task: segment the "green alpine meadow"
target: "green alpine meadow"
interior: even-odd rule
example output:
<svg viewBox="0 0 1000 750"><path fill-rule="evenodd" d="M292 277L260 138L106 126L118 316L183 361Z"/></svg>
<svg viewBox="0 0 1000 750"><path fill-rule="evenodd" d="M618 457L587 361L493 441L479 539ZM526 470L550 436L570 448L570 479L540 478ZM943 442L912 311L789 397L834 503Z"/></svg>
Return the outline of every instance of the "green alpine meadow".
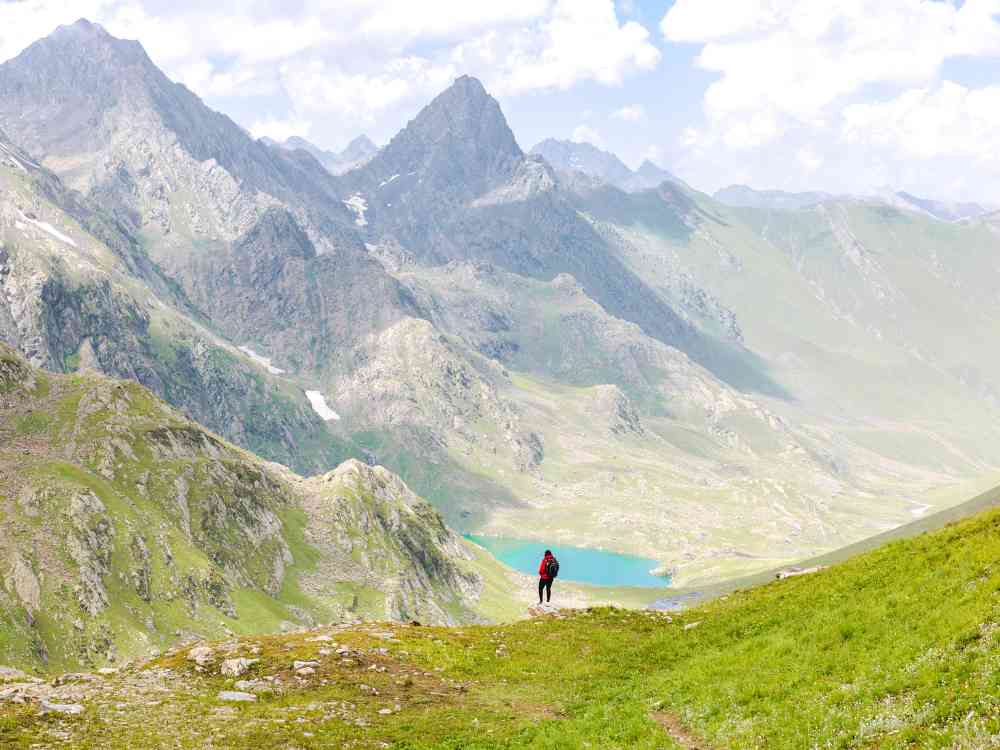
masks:
<svg viewBox="0 0 1000 750"><path fill-rule="evenodd" d="M38 747L62 741L83 748L202 747L209 736L213 747L586 748L849 748L989 748L1000 729L998 655L1000 511L991 510L933 532L889 544L823 570L735 592L678 613L603 607L551 612L510 624L444 628L402 623L328 626L287 635L244 636L169 650L160 658L101 676L68 675L58 688L22 682L22 690L77 696L91 708L81 716L40 715L25 705L8 705L0 715L0 736L8 747ZM247 701L226 701L233 691L246 691Z"/></svg>
<svg viewBox="0 0 1000 750"><path fill-rule="evenodd" d="M0 750L381 750L672 750L983 750L1000 747L1000 176L997 0L683 0L351 1L27 0L0 3Z"/></svg>

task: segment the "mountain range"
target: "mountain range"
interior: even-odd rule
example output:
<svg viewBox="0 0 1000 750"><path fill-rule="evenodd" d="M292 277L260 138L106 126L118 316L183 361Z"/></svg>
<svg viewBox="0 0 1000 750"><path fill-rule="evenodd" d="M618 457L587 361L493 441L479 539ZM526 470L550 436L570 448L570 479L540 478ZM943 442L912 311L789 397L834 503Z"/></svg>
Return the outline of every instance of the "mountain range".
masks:
<svg viewBox="0 0 1000 750"><path fill-rule="evenodd" d="M828 201L849 199L855 197L864 200L873 200L911 212L916 212L944 221L953 222L980 218L996 211L996 207L970 202L950 202L918 197L909 193L886 188L873 196L838 196L823 192L806 192L796 193L777 190L757 190L745 185L731 185L715 192L713 196L716 200L728 206L739 208L774 209L784 210L789 209L809 208Z"/></svg>
<svg viewBox="0 0 1000 750"><path fill-rule="evenodd" d="M337 152L321 149L303 138L296 136L292 136L281 142L265 137L261 139L266 145L291 150L304 150L318 160L327 170L336 175L342 174L362 165L372 158L379 148L365 135L360 135L351 141L341 152Z"/></svg>
<svg viewBox="0 0 1000 750"><path fill-rule="evenodd" d="M570 173L576 172L595 178L629 192L634 192L654 188L667 181L685 185L680 179L648 160L644 160L638 169L633 171L615 155L588 143L550 138L537 143L530 152L539 155L557 170Z"/></svg>
<svg viewBox="0 0 1000 750"><path fill-rule="evenodd" d="M989 344L996 336L997 223L990 214L943 222L921 207L832 195L816 202L726 204L649 165L634 172L589 146L548 141L524 153L496 101L475 78L461 76L378 151L343 174L334 174L313 149L257 140L159 71L140 46L82 20L35 43L0 68L0 338L36 367L78 378L92 371L136 382L221 438L303 474L323 475L350 459L387 466L458 530L655 557L678 584L717 580L833 549L959 499L952 487L1000 474L1000 357Z"/></svg>

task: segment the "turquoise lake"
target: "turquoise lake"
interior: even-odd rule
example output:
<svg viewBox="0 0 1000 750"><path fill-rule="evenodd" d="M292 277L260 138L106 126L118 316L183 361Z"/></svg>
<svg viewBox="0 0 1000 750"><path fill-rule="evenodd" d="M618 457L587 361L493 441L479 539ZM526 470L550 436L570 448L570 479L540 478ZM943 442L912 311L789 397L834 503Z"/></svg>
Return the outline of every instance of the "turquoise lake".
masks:
<svg viewBox="0 0 1000 750"><path fill-rule="evenodd" d="M664 587L670 583L669 577L653 575L649 572L660 564L655 560L596 549L554 545L531 541L467 534L466 538L481 546L502 562L522 573L537 576L539 563L545 550L550 548L559 561L561 570L557 579L603 586Z"/></svg>

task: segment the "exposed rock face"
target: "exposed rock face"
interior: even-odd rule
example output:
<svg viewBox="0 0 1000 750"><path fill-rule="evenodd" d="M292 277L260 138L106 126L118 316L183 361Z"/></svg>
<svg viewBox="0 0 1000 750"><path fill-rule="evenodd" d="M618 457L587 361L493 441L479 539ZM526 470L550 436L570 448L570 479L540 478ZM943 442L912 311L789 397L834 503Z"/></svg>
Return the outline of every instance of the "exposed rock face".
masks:
<svg viewBox="0 0 1000 750"><path fill-rule="evenodd" d="M322 470L344 456L330 445L325 455L304 455L297 446L326 430L303 398L296 402L262 377L258 368L238 354L235 347L205 330L187 297L140 251L138 242L118 223L101 215L90 202L67 190L53 174L39 167L25 153L10 146L19 166L0 165L0 340L17 347L33 364L57 371L88 368L141 382L191 415L234 440L303 469Z"/></svg>
<svg viewBox="0 0 1000 750"><path fill-rule="evenodd" d="M79 582L77 586L77 595L80 607L87 615L94 616L106 608L109 602L104 580L110 572L112 545L112 528L108 518L106 507L93 492L79 491L73 495L69 507L70 530L66 542L66 546L79 571Z"/></svg>
<svg viewBox="0 0 1000 750"><path fill-rule="evenodd" d="M307 511L314 520L308 531L308 540L327 555L321 567L305 579L307 587L322 587L324 579L336 570L362 582L365 588L381 591L386 595L384 617L391 619L454 622L453 606L461 606L466 597L475 597L482 586L482 579L461 567L457 562L469 558L469 554L458 537L446 527L432 507L412 493L400 479L381 467L372 467L357 461L349 461L334 471L309 480L305 486ZM437 596L427 597L427 591L438 592Z"/></svg>
<svg viewBox="0 0 1000 750"><path fill-rule="evenodd" d="M514 174L523 156L495 100L488 95L478 80L463 76L422 110L419 115L367 164L344 178L352 193L364 197L369 205L365 217L370 233L391 235L404 244L429 256L435 253L434 246L443 239L440 235L442 227L456 210L507 181Z"/></svg>
<svg viewBox="0 0 1000 750"><path fill-rule="evenodd" d="M387 470L352 462L324 476L306 481L276 465L262 462L191 423L136 384L112 381L96 374L70 378L34 371L12 350L0 344L0 373L16 373L16 387L0 391L0 546L0 629L5 635L4 657L24 661L43 658L60 663L100 663L174 641L180 631L221 635L227 622L247 617L275 630L280 620L303 625L340 616L418 617L427 623L477 619L474 608L483 580L468 567L469 553L436 512ZM285 601L282 591L295 580L308 586L307 596ZM323 573L303 577L307 558ZM156 613L172 611L169 627ZM44 614L45 630L37 630L40 614ZM249 664L231 665L235 675Z"/></svg>
<svg viewBox="0 0 1000 750"><path fill-rule="evenodd" d="M603 385L592 388L592 398L589 408L598 423L602 424L612 433L616 435L626 435L643 436L645 432L639 415L627 397L617 386L609 385Z"/></svg>
<svg viewBox="0 0 1000 750"><path fill-rule="evenodd" d="M376 274L369 258L318 255L314 245L291 212L273 207L226 250L195 258L183 272L183 281L193 300L233 341L248 342L252 348L265 351L286 370L302 374L343 370L348 352L366 335L395 323L403 314L421 315L407 292L380 270Z"/></svg>
<svg viewBox="0 0 1000 750"><path fill-rule="evenodd" d="M497 437L496 449L513 452L516 467L523 471L539 465L544 454L540 439L524 430L515 406L500 395L498 385L505 378L499 368L484 360L470 359L426 320L406 319L373 338L365 348L366 360L353 369L351 376L338 384L337 406L356 424L389 428L405 426L420 428L435 444L446 445L449 439L475 441L479 439L471 428L481 421L488 421Z"/></svg>
<svg viewBox="0 0 1000 750"><path fill-rule="evenodd" d="M156 220L171 228L175 219L163 216L164 207L175 205L167 194L184 186L192 197L182 209L195 233L214 237L218 232L235 235L248 228L256 212L271 202L295 195L326 220L347 219L347 212L334 200L327 174L315 160L275 151L249 137L232 120L208 109L186 87L171 82L154 66L138 42L114 39L100 26L81 20L30 46L16 58L0 66L1 118L8 126L11 137L38 158L42 158L79 190L112 196L118 205L131 194L134 208L145 221Z"/></svg>
<svg viewBox="0 0 1000 750"><path fill-rule="evenodd" d="M41 588L37 577L29 561L20 555L14 557L13 564L6 582L7 588L15 593L29 615L33 615L41 605Z"/></svg>

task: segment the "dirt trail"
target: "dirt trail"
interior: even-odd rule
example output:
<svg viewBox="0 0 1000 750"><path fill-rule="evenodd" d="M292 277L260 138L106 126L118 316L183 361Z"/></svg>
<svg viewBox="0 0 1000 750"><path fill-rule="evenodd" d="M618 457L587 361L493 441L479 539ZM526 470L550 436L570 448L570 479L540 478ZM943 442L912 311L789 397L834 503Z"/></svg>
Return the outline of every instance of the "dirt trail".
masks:
<svg viewBox="0 0 1000 750"><path fill-rule="evenodd" d="M657 722L676 743L686 750L716 750L713 746L690 732L686 729L675 715L666 712L658 711L650 714L650 718Z"/></svg>

